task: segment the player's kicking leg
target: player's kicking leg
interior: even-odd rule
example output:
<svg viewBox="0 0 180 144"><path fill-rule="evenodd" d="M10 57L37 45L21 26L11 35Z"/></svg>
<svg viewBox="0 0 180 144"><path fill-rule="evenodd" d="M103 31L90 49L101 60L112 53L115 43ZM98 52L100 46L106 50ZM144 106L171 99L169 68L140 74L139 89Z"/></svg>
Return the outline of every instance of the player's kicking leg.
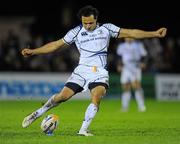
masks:
<svg viewBox="0 0 180 144"><path fill-rule="evenodd" d="M56 106L62 102L66 101L67 100L73 96L74 95L74 91L67 87L64 87L62 91L58 94L54 95L40 108L29 115L25 117L22 123L22 127L25 128L31 125L35 120L41 116L47 111Z"/></svg>
<svg viewBox="0 0 180 144"><path fill-rule="evenodd" d="M22 127L25 128L27 127L34 121L38 118L37 116L37 112L34 112L32 113L24 118L24 119L22 123Z"/></svg>

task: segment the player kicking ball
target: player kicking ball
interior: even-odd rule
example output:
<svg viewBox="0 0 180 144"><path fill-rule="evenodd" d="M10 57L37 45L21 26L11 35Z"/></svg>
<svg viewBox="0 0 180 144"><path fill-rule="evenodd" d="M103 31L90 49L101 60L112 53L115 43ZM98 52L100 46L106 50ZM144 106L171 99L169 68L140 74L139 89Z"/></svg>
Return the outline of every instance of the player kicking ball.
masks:
<svg viewBox="0 0 180 144"><path fill-rule="evenodd" d="M110 23L100 24L97 22L99 13L97 9L91 6L85 6L80 10L78 14L81 24L72 29L62 38L56 41L51 42L44 45L38 48L32 49L28 48L22 49L22 55L25 57L34 55L45 54L53 52L67 45L74 43L79 51L80 55L79 61L79 65L76 67L67 81L64 87L60 92L55 94L41 107L23 119L22 127L25 128L32 124L35 120L41 116L47 111L56 106L61 104L69 99L77 93L90 89L91 101L86 110L85 115L81 128L77 134L85 136L94 136L88 129L92 121L99 109L101 100L106 93L108 87L109 75L107 69L107 55L110 38L122 38L131 37L136 39L147 38L155 37L162 38L166 35L166 28L161 28L155 31L146 31L134 29L129 29L121 28Z"/></svg>

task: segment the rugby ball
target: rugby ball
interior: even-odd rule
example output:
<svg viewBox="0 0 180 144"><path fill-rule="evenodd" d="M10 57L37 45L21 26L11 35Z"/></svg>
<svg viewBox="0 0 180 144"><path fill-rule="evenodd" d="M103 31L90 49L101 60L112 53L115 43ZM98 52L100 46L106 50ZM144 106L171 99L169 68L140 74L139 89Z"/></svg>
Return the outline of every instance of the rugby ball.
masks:
<svg viewBox="0 0 180 144"><path fill-rule="evenodd" d="M59 123L59 117L57 115L53 114L50 114L48 115L42 120L41 125L41 130L46 134L52 134L57 127Z"/></svg>

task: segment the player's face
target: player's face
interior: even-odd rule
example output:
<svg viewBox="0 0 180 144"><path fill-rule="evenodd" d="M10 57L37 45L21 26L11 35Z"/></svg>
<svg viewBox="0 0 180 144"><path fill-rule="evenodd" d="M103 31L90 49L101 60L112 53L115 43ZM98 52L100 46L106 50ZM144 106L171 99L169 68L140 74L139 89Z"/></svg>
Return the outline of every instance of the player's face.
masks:
<svg viewBox="0 0 180 144"><path fill-rule="evenodd" d="M96 28L96 24L97 20L95 19L93 15L87 17L83 16L82 17L82 24L85 29L89 31L91 31L95 29Z"/></svg>

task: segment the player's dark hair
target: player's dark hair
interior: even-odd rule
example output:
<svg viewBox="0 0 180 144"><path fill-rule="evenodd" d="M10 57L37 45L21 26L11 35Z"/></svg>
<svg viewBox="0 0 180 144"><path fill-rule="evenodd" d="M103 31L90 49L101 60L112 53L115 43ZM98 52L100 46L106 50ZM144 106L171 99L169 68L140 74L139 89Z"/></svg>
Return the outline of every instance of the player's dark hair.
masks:
<svg viewBox="0 0 180 144"><path fill-rule="evenodd" d="M80 9L77 15L80 20L81 20L82 16L89 17L87 16L93 15L95 19L97 19L99 15L99 11L97 10L98 9L90 5L88 5Z"/></svg>

